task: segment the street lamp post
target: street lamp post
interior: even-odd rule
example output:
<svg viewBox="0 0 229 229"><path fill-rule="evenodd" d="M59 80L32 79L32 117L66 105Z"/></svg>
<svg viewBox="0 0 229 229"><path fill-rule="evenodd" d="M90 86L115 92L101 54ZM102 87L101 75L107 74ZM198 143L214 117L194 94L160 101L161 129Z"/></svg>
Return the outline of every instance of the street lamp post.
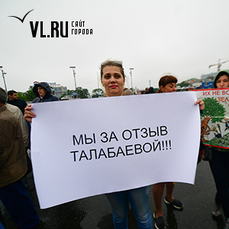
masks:
<svg viewBox="0 0 229 229"><path fill-rule="evenodd" d="M70 66L70 67L73 71L74 80L75 86L75 92L77 88L76 83L76 74L75 70L76 66Z"/></svg>
<svg viewBox="0 0 229 229"><path fill-rule="evenodd" d="M7 89L5 80L5 76L4 75L8 73L4 72L2 68L4 67L2 66L0 66L2 73L3 80L5 88L6 93L7 91Z"/></svg>
<svg viewBox="0 0 229 229"><path fill-rule="evenodd" d="M131 83L131 87L133 90L132 77L132 71L135 69L133 68L129 68L130 72Z"/></svg>

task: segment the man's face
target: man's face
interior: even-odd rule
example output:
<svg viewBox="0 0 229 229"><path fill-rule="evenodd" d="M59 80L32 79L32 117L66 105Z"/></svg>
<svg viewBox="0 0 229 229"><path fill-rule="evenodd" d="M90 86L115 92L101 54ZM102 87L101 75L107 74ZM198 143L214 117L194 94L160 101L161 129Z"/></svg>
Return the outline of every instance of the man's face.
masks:
<svg viewBox="0 0 229 229"><path fill-rule="evenodd" d="M13 101L18 99L18 94L17 93L13 93L13 94L8 96L9 98L9 100Z"/></svg>

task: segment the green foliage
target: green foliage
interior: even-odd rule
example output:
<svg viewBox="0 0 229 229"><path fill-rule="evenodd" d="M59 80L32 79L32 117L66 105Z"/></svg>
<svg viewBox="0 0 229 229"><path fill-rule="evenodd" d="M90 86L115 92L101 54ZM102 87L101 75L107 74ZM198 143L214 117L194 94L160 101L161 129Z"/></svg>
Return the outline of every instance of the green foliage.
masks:
<svg viewBox="0 0 229 229"><path fill-rule="evenodd" d="M188 83L184 81L176 85L181 87L185 87L189 86L189 83Z"/></svg>
<svg viewBox="0 0 229 229"><path fill-rule="evenodd" d="M28 90L27 91L23 93L24 92L20 92L16 93L18 94L18 98L22 99L26 101L31 101L36 97L33 92L33 86L30 86Z"/></svg>
<svg viewBox="0 0 229 229"><path fill-rule="evenodd" d="M26 100L26 96L25 93L21 92L17 92L19 100L20 99Z"/></svg>
<svg viewBox="0 0 229 229"><path fill-rule="evenodd" d="M88 91L88 89L84 89L81 87L77 87L77 90L76 91L78 95L78 98L84 99L82 98L88 98L90 95Z"/></svg>
<svg viewBox="0 0 229 229"><path fill-rule="evenodd" d="M88 89L84 89L81 87L77 87L76 91L74 90L67 90L67 94L63 94L61 97L61 98L65 96L66 95L73 95L71 94L76 93L79 95L76 97L81 99L90 97L90 95L88 91Z"/></svg>
<svg viewBox="0 0 229 229"><path fill-rule="evenodd" d="M95 88L92 92L92 98L100 97L104 95L104 91L102 89L98 88L96 90Z"/></svg>
<svg viewBox="0 0 229 229"><path fill-rule="evenodd" d="M18 96L19 98L24 100L27 101L31 101L36 97L33 92L33 86L30 86L28 90L27 91L23 93L24 92L18 92ZM77 95L78 93L78 98L82 98L81 99L90 97L90 95L88 91L88 89L84 89L81 87L77 87L77 91L76 89ZM67 95L70 95L75 92L75 90L67 90ZM62 97L66 95L65 93L64 95L60 96Z"/></svg>
<svg viewBox="0 0 229 229"><path fill-rule="evenodd" d="M212 123L220 122L224 118L226 111L223 105L219 103L218 103L216 98L205 98L203 100L205 104L205 108L203 112L201 113L201 117L207 116L211 116L212 118Z"/></svg>
<svg viewBox="0 0 229 229"><path fill-rule="evenodd" d="M70 95L74 92L76 91L74 90L67 90L67 94L65 95Z"/></svg>

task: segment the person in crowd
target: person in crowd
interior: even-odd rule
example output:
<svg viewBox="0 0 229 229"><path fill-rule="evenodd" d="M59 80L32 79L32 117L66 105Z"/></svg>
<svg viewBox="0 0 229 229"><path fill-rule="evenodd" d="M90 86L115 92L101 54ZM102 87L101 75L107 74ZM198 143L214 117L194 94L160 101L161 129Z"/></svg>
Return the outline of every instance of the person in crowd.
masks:
<svg viewBox="0 0 229 229"><path fill-rule="evenodd" d="M7 103L18 107L21 110L24 116L24 110L27 105L27 104L24 100L20 99L18 99L18 95L16 91L15 90L12 90L8 91L8 98Z"/></svg>
<svg viewBox="0 0 229 229"><path fill-rule="evenodd" d="M152 221L152 217L150 211L148 198L150 188L149 186L123 191L106 194L106 196L111 205L113 214L113 221L115 229L124 229L128 228L128 221L127 217L130 203L133 212L137 221L138 227L140 229L152 229L153 225ZM106 97L119 96L123 95L123 89L125 81L125 76L123 67L122 62L118 61L107 60L101 64L100 72L101 76L101 82L105 89ZM24 118L28 121L32 122L31 121L36 115L32 110L32 106L26 106Z"/></svg>
<svg viewBox="0 0 229 229"><path fill-rule="evenodd" d="M45 102L54 101L58 101L59 99L55 96L51 95L52 91L49 85L47 85L49 84L45 82L41 82L39 83L34 85L33 90L34 93L36 97L32 102L33 103Z"/></svg>
<svg viewBox="0 0 229 229"><path fill-rule="evenodd" d="M10 216L20 229L34 229L39 227L40 223L39 218L33 204L32 200L29 195L27 189L21 180L22 177L26 174L27 170L27 162L21 128L20 124L18 120L7 108L5 104L7 99L7 95L5 91L1 88L0 89L0 140L1 138L0 145L0 199L7 210Z"/></svg>
<svg viewBox="0 0 229 229"><path fill-rule="evenodd" d="M152 87L150 87L148 91L148 94L154 93L154 88Z"/></svg>
<svg viewBox="0 0 229 229"><path fill-rule="evenodd" d="M153 215L155 223L155 228L160 229L165 228L165 226L162 211L162 201L164 189L164 186L166 186L166 197L165 195L164 201L167 205L171 205L172 206L176 209L181 210L183 209L183 204L179 200L174 198L172 195L174 187L175 182L164 182L162 183L158 183L153 185L153 195L156 209L154 214ZM161 77L159 81L159 88L157 92L158 93L162 93L175 92L176 88L177 78L171 75L166 75L162 77ZM205 106L203 101L198 99L195 103L195 105L199 104L200 110L204 110Z"/></svg>
<svg viewBox="0 0 229 229"><path fill-rule="evenodd" d="M143 187L139 188L125 191L117 192L106 194L106 196L111 205L113 214L113 221L115 229L127 228L127 217L129 206L129 202L138 224L138 228L144 229L148 228L151 229L153 225L152 223L152 219L150 211L148 199L149 191L150 187ZM107 97L116 96L121 96L123 92L123 89L125 81L125 76L123 67L122 62L116 61L109 61L109 60L102 63L100 68L101 82L105 89L106 95Z"/></svg>
<svg viewBox="0 0 229 229"><path fill-rule="evenodd" d="M210 167L215 181L217 192L215 196L215 205L213 210L212 213L214 217L219 217L223 212L226 219L226 224L224 228L229 229L229 150L218 148L212 148L212 160L209 161ZM214 80L213 85L214 88L229 88L229 69L225 70L223 70L217 73Z"/></svg>
<svg viewBox="0 0 229 229"><path fill-rule="evenodd" d="M131 89L125 88L123 90L123 94L121 95L134 95L134 93Z"/></svg>

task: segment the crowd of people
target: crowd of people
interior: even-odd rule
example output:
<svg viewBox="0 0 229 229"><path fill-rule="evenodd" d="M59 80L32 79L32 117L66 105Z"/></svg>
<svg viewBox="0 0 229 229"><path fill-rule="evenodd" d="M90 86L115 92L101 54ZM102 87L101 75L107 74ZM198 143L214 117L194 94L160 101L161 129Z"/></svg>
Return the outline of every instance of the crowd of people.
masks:
<svg viewBox="0 0 229 229"><path fill-rule="evenodd" d="M4 205L12 219L17 224L18 228L28 229L39 228L41 221L40 221L22 178L24 178L28 172L28 165L30 161L26 151L29 147L29 131L32 120L36 115L33 111L31 105L27 105L23 100L18 99L17 92L12 90L8 92L8 101L6 92L0 87L0 138L0 199ZM115 229L124 229L128 228L128 219L127 217L130 206L137 222L139 229L150 229L154 228L159 229L165 228L165 224L162 212L162 203L164 188L166 185L166 194L164 198L164 202L176 209L182 210L184 206L181 201L173 197L174 182L165 182L161 183L153 184L153 194L155 206L155 211L151 215L148 198L150 190L150 186L106 194L106 197L110 204L113 214L113 223ZM223 213L225 217L225 228L229 229L229 157L228 150L221 150L215 147L210 164L211 170L214 178L217 190L215 201L215 205L212 213L216 218ZM125 80L125 75L123 65L121 61L107 60L101 64L100 69L101 82L105 90L105 96L109 97L135 94L130 89L124 88ZM58 98L52 95L51 89L47 83L42 82L34 85L33 92L37 96L31 103L58 101ZM177 78L171 75L165 75L159 80L157 93L168 93L176 91ZM229 70L225 70L218 73L215 78L214 83L214 88L229 88ZM199 107L200 111L204 110L205 106L204 102L199 99L194 103ZM154 88L150 87L145 90L145 94L154 93ZM11 105L15 106L17 109L12 109ZM3 227L0 223L0 228ZM24 113L24 119L22 118Z"/></svg>

